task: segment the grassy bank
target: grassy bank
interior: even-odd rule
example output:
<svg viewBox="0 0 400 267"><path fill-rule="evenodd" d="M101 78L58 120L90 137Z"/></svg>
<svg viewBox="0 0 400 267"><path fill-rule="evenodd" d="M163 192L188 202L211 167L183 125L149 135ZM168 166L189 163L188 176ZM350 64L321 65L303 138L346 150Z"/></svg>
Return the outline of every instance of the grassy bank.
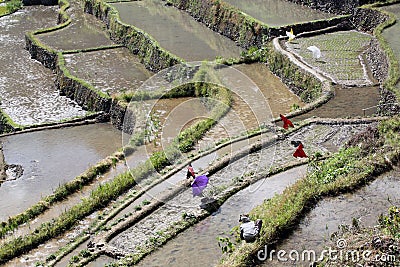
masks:
<svg viewBox="0 0 400 267"><path fill-rule="evenodd" d="M321 162L310 161L311 170L305 177L286 189L282 194L276 196L253 209L250 213L252 218L263 219L264 224L260 239L253 243L241 243L219 266L249 266L254 263L257 252L267 244L273 242L284 233L291 230L305 214L311 208L323 197L329 195L337 195L347 191L351 191L373 179L377 175L391 168L391 164L397 162L400 156L400 117L380 122L377 132L378 136L368 133L357 136L349 147L340 151L331 158Z"/></svg>

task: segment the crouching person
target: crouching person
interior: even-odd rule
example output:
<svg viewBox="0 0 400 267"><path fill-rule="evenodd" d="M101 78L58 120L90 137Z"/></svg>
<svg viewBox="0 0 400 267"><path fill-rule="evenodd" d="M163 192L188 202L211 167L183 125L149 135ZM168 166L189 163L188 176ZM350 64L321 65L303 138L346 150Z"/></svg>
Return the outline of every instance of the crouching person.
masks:
<svg viewBox="0 0 400 267"><path fill-rule="evenodd" d="M262 225L262 221L263 220L259 219L255 221L251 221L248 215L240 215L239 222L243 222L240 226L240 237L241 239L246 241L247 242L254 242L259 236L261 229Z"/></svg>

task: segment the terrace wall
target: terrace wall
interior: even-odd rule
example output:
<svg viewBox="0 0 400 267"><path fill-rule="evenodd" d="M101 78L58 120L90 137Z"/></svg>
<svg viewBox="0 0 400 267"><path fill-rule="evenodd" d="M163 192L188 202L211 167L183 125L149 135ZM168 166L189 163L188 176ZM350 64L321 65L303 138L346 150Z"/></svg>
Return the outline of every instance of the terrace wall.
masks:
<svg viewBox="0 0 400 267"><path fill-rule="evenodd" d="M252 46L260 47L264 42L280 35L285 35L285 31L289 31L291 27L296 32L302 32L326 28L339 24L345 21L348 17L338 17L326 20L322 20L291 25L279 28L271 27L243 13L236 8L222 1L214 0L169 0L169 2L176 7L187 12L198 21L204 24L211 29L229 38L234 41L242 47L247 49Z"/></svg>
<svg viewBox="0 0 400 267"><path fill-rule="evenodd" d="M100 0L86 0L84 8L86 12L92 14L105 23L110 34L111 39L117 43L126 46L131 52L139 57L146 68L155 72L182 62L184 61L166 50L161 48L159 44L149 35L141 30L131 25L127 25L121 22L117 11L110 5Z"/></svg>
<svg viewBox="0 0 400 267"><path fill-rule="evenodd" d="M287 0L289 1L301 5L307 6L314 9L330 13L339 14L350 14L356 8L363 5L378 2L383 2L378 0Z"/></svg>

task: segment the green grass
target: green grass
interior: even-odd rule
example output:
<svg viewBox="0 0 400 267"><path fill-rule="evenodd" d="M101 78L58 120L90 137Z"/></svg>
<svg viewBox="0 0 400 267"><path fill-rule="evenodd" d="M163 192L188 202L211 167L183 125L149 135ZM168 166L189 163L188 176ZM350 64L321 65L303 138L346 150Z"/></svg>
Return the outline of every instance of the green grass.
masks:
<svg viewBox="0 0 400 267"><path fill-rule="evenodd" d="M1 0L0 3L6 3L6 5L4 6L0 6L0 17L6 15L10 14L18 10L22 7L22 2L19 0L15 0L5 1Z"/></svg>

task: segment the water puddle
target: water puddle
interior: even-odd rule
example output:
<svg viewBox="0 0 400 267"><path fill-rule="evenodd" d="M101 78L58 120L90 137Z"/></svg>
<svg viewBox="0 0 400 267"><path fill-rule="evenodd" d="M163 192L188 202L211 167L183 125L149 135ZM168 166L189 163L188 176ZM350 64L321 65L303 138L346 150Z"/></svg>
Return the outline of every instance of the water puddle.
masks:
<svg viewBox="0 0 400 267"><path fill-rule="evenodd" d="M322 200L318 204L300 223L289 237L278 244L276 250L283 250L288 252L292 250L296 250L300 253L305 250L314 250L319 257L321 252L328 243L331 234L338 230L339 225L351 225L354 217L361 226L372 226L377 225L377 219L380 214L386 214L389 207L392 206L400 205L399 191L400 177L400 173L398 169L382 175L368 185L358 190L351 194L344 194L337 197L329 198ZM272 261L268 259L264 262L262 266L279 266L308 265L306 262L294 262L289 260L288 262L279 262L276 257Z"/></svg>
<svg viewBox="0 0 400 267"><path fill-rule="evenodd" d="M143 30L151 35L160 45L160 46L187 61L214 60L217 56L221 56L225 58L235 57L239 57L242 49L229 39L214 32L205 26L196 21L189 15L171 6L166 6L165 2L157 0L145 0L143 1L138 1L112 4L118 11L122 22L133 25Z"/></svg>
<svg viewBox="0 0 400 267"><path fill-rule="evenodd" d="M127 91L133 91L139 87L142 83L153 75L153 74L144 67L140 62L138 58L131 53L125 48L107 49L106 50L64 55L66 64L66 66L73 75L90 83L98 89L111 95L121 93Z"/></svg>
<svg viewBox="0 0 400 267"><path fill-rule="evenodd" d="M226 2L236 7L245 13L263 22L272 27L277 27L322 19L326 19L334 17L335 15L319 11L299 5L293 3L288 1L278 0L254 0L250 1L234 0L223 0Z"/></svg>
<svg viewBox="0 0 400 267"><path fill-rule="evenodd" d="M55 31L37 35L40 41L56 50L67 50L84 49L112 45L114 44L108 37L102 23L93 16L84 12L82 4L79 0L69 0L70 6L67 10L67 14L71 16L72 20L71 24L64 28Z"/></svg>
<svg viewBox="0 0 400 267"><path fill-rule="evenodd" d="M42 196L48 195L60 185L74 178L92 165L114 152L116 149L122 146L122 138L121 133L109 124L95 124L90 125L20 134L1 138L5 159L8 164L18 164L22 166L24 170L22 177L16 180L3 183L0 187L0 207L1 211L0 218L1 222L9 217L23 211L40 200Z"/></svg>
<svg viewBox="0 0 400 267"><path fill-rule="evenodd" d="M52 26L56 23L57 17L56 7L40 6L29 6L11 15L0 18L0 39L1 43L0 64L0 83L1 107L17 124L28 125L49 122L59 121L63 119L84 115L85 113L76 103L65 97L60 96L54 84L54 74L37 61L31 59L29 53L25 48L25 32L40 28Z"/></svg>

